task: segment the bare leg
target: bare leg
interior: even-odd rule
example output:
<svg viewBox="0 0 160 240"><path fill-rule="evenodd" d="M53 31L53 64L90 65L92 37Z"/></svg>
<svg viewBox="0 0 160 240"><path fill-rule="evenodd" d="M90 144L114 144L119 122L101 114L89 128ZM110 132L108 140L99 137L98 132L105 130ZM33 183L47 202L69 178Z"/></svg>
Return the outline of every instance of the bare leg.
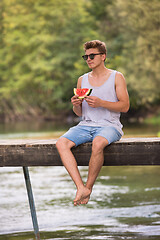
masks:
<svg viewBox="0 0 160 240"><path fill-rule="evenodd" d="M59 153L63 164L67 170L75 184L77 188L77 191L76 196L74 200L74 205L76 205L80 204L80 201L85 198L89 196L91 192L90 189L89 189L85 186L84 185L78 169L76 160L75 160L74 156L71 151L71 149L74 145L75 147L75 143L65 138L61 138L57 141L56 146Z"/></svg>
<svg viewBox="0 0 160 240"><path fill-rule="evenodd" d="M86 187L92 191L93 186L99 173L104 162L104 156L103 152L104 148L108 145L108 142L104 137L98 136L93 140L92 147L92 152L89 164L89 168L88 177L86 185ZM81 203L82 204L87 204L90 196L88 196L88 197L82 200Z"/></svg>

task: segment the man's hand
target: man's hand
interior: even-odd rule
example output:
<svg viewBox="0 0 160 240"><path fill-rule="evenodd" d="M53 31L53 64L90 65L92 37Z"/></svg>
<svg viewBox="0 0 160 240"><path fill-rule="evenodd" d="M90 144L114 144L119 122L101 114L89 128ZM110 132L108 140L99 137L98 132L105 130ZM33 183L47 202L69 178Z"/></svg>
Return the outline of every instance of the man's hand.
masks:
<svg viewBox="0 0 160 240"><path fill-rule="evenodd" d="M101 99L95 96L89 96L85 97L85 99L89 106L95 108L101 107Z"/></svg>
<svg viewBox="0 0 160 240"><path fill-rule="evenodd" d="M74 95L71 99L71 104L72 102L73 106L77 106L81 105L81 104L83 100L84 99L79 99L77 95Z"/></svg>
<svg viewBox="0 0 160 240"><path fill-rule="evenodd" d="M77 95L75 95L71 98L71 102L73 105L73 110L76 115L80 117L81 115L82 117L82 103L83 99L79 99Z"/></svg>

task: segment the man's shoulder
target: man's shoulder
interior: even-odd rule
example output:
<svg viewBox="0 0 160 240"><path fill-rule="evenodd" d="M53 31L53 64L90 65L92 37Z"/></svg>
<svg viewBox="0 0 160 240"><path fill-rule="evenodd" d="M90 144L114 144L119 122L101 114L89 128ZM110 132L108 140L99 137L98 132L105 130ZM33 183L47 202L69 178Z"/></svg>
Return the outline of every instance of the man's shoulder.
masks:
<svg viewBox="0 0 160 240"><path fill-rule="evenodd" d="M78 78L78 82L77 87L80 88L81 88L82 81L84 78L84 74L82 75Z"/></svg>
<svg viewBox="0 0 160 240"><path fill-rule="evenodd" d="M82 81L82 79L87 78L89 73L88 71L87 73L85 73L78 78L79 81Z"/></svg>
<svg viewBox="0 0 160 240"><path fill-rule="evenodd" d="M111 73L114 73L116 77L123 77L123 75L120 71L113 69L109 69L107 70Z"/></svg>
<svg viewBox="0 0 160 240"><path fill-rule="evenodd" d="M120 77L124 77L122 72L121 72L117 70L113 70L116 74L116 76Z"/></svg>
<svg viewBox="0 0 160 240"><path fill-rule="evenodd" d="M116 85L123 84L125 81L125 77L124 76L121 72L117 71L116 70L115 83Z"/></svg>
<svg viewBox="0 0 160 240"><path fill-rule="evenodd" d="M82 77L88 76L89 72L85 73L78 78L84 78Z"/></svg>

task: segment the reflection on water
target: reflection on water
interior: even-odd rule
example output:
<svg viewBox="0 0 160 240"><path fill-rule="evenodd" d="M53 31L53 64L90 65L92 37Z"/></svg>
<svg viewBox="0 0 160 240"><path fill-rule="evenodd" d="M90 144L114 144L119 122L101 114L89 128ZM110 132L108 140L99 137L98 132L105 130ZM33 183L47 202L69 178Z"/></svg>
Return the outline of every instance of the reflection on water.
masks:
<svg viewBox="0 0 160 240"><path fill-rule="evenodd" d="M53 138L59 136L70 127L70 124L61 124L63 123L53 122L35 121L33 122L23 122L4 124L0 123L0 139L23 138Z"/></svg>
<svg viewBox="0 0 160 240"><path fill-rule="evenodd" d="M109 239L113 240L122 239L158 239L160 236L160 181L159 177L160 167L154 166L132 167L103 167L96 183L90 200L88 205L74 207L72 202L75 195L75 188L66 171L63 167L34 167L30 168L30 172L36 204L38 218L42 239ZM32 225L22 171L22 168L1 168L0 171L0 196L0 210L1 214L0 223L0 239L17 239L15 240L23 239L28 240L34 238ZM87 177L87 167L79 167L85 181Z"/></svg>
<svg viewBox="0 0 160 240"><path fill-rule="evenodd" d="M148 239L152 240L156 240L160 239L160 180L159 175L160 171L160 167L156 166L130 167L103 167L97 180L90 200L87 205L74 207L73 202L75 195L75 187L70 178L63 167L35 167L29 168L35 200L39 225L41 234L41 239L51 240L52 239L89 239L99 239L118 240L122 239L135 240L144 240ZM0 240L29 240L34 239L33 230L24 180L22 168L18 167L7 167L5 168L0 168ZM46 123L42 122L36 123L23 123L4 125L0 125L0 138L57 138L71 126L69 125L59 125L49 122ZM160 131L159 126L152 127L147 125L125 128L125 136L143 136L157 136L158 131ZM87 174L87 167L80 167L82 177L86 182Z"/></svg>
<svg viewBox="0 0 160 240"><path fill-rule="evenodd" d="M5 124L0 123L0 139L21 138L55 138L59 137L63 133L70 127L77 124L78 123L67 123L59 122L55 122L45 121L47 122L41 121L35 121L31 122L21 122ZM146 137L144 136L152 137L156 137L158 136L158 132L160 132L160 125L134 124L125 125L124 129L125 136L139 136Z"/></svg>

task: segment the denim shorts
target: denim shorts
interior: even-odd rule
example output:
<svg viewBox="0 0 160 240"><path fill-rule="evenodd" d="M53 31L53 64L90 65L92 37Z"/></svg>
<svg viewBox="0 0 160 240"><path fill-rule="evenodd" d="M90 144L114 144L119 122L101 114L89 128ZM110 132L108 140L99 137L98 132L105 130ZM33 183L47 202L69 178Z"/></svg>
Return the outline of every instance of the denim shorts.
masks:
<svg viewBox="0 0 160 240"><path fill-rule="evenodd" d="M100 136L106 138L109 144L110 144L113 142L119 141L122 136L116 128L111 126L100 127L90 126L78 125L71 128L63 135L60 137L64 137L75 143L76 146L80 145L80 144L88 142L92 142L93 140L96 136Z"/></svg>

